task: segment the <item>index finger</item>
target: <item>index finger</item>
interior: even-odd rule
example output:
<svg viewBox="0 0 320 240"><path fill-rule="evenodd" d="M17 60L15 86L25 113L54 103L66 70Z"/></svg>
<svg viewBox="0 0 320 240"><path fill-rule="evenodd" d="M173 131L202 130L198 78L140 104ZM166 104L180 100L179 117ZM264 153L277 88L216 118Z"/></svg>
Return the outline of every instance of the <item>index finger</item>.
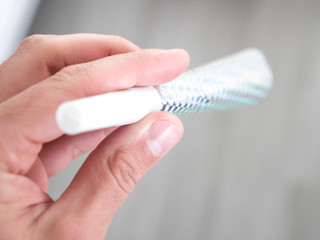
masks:
<svg viewBox="0 0 320 240"><path fill-rule="evenodd" d="M112 55L125 53L141 49L131 42L121 37L117 36L90 34L71 34L69 35L33 35L23 40L16 53L3 64L0 68L0 102L4 101L38 82L47 78L59 71L66 66L88 62Z"/></svg>

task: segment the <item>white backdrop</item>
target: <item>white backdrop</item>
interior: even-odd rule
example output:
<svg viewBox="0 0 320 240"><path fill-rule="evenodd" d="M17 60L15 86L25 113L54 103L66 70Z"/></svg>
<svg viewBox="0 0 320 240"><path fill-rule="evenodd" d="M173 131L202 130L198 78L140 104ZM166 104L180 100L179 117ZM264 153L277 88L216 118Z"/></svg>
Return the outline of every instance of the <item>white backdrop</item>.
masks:
<svg viewBox="0 0 320 240"><path fill-rule="evenodd" d="M24 38L28 31L33 19L35 13L40 2L40 0L0 0L0 63L7 59L14 51L17 47L20 41Z"/></svg>

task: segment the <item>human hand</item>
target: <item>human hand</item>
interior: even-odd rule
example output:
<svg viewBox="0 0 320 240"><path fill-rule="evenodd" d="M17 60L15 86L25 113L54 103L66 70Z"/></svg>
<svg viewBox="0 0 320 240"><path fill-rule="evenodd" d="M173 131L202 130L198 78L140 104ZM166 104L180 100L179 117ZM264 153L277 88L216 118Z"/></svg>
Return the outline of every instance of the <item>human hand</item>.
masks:
<svg viewBox="0 0 320 240"><path fill-rule="evenodd" d="M180 140L184 128L178 118L168 113L160 112L151 114L137 123L131 125L101 130L74 136L64 135L55 123L55 113L59 105L65 101L138 86L157 85L173 79L185 70L189 62L188 54L182 50L142 50L130 42L119 37L88 34L76 34L76 35L54 36L35 35L24 40L15 54L0 67L0 239L103 239L114 214L144 174ZM93 150L67 189L58 200L54 201L47 194L48 178L61 172L72 160L83 153Z"/></svg>

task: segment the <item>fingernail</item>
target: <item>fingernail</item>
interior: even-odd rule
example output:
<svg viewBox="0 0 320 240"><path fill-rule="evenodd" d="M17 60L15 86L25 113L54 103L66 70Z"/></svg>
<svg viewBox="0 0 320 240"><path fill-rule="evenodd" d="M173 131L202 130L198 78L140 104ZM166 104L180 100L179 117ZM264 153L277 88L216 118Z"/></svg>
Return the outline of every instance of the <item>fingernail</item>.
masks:
<svg viewBox="0 0 320 240"><path fill-rule="evenodd" d="M174 147L179 140L181 136L181 130L175 125L168 121L161 120L152 124L149 130L147 140L148 145L153 154L157 156L162 156L168 152L168 151Z"/></svg>

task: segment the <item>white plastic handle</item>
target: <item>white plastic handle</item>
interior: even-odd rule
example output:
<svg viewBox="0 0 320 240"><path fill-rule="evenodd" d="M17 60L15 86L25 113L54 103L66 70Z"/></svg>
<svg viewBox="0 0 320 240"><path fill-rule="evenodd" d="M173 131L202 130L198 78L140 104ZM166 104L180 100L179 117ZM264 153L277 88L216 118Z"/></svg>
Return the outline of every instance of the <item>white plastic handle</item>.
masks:
<svg viewBox="0 0 320 240"><path fill-rule="evenodd" d="M113 92L67 102L60 105L56 113L56 120L58 125L63 132L67 134L72 135L89 131L115 126L119 126L136 122L140 120L151 112L160 111L162 107L160 95L154 87L136 87L128 90Z"/></svg>

